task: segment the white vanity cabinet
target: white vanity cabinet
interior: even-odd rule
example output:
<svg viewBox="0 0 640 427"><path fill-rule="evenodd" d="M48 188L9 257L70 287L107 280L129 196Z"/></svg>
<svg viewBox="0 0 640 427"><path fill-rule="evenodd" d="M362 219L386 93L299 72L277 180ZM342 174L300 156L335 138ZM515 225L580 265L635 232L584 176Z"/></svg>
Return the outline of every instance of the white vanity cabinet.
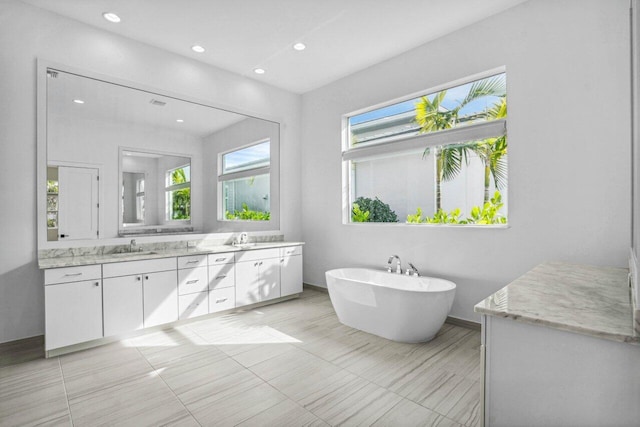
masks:
<svg viewBox="0 0 640 427"><path fill-rule="evenodd" d="M178 257L178 273L179 313L179 319L186 319L208 314L208 283L207 260L207 254L203 255L198 255Z"/></svg>
<svg viewBox="0 0 640 427"><path fill-rule="evenodd" d="M49 269L45 271L45 351L101 338L103 334L102 315L102 291L101 268L100 264L91 266L71 267Z"/></svg>
<svg viewBox="0 0 640 427"><path fill-rule="evenodd" d="M236 306L240 306L252 304L280 297L280 248L271 248L267 249L254 250L238 253L236 256Z"/></svg>
<svg viewBox="0 0 640 427"><path fill-rule="evenodd" d="M208 255L209 300L209 312L212 313L235 308L236 304L236 292L235 257L234 253L220 253L218 254L212 254Z"/></svg>
<svg viewBox="0 0 640 427"><path fill-rule="evenodd" d="M280 296L286 296L303 292L302 259L302 246L292 246L290 247L285 247L280 249L280 261L281 265L280 274Z"/></svg>
<svg viewBox="0 0 640 427"><path fill-rule="evenodd" d="M109 335L139 329L140 314L142 314L143 326L148 327L172 322L178 320L178 291L176 258L161 258L157 259L104 264L103 269L103 277L115 279L107 281L107 293L108 297L105 303L105 324L110 326ZM129 296L131 300L123 303ZM140 300L139 286L142 292Z"/></svg>

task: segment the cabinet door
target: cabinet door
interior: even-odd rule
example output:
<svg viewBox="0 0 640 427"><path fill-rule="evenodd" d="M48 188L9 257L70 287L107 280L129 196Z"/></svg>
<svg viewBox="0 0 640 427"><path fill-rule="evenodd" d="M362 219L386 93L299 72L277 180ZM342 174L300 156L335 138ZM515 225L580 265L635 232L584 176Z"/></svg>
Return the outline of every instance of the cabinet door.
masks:
<svg viewBox="0 0 640 427"><path fill-rule="evenodd" d="M303 292L302 262L302 256L298 255L293 256L286 256L281 259L281 296L285 296Z"/></svg>
<svg viewBox="0 0 640 427"><path fill-rule="evenodd" d="M143 328L143 302L142 275L132 275L121 277L103 279L103 299L104 321L104 336L110 336L137 330Z"/></svg>
<svg viewBox="0 0 640 427"><path fill-rule="evenodd" d="M49 350L101 338L103 334L102 321L102 285L100 279L45 286L45 325L46 342L45 349Z"/></svg>
<svg viewBox="0 0 640 427"><path fill-rule="evenodd" d="M169 271L143 274L144 325L144 328L171 322L178 320L178 299L177 272L175 271Z"/></svg>
<svg viewBox="0 0 640 427"><path fill-rule="evenodd" d="M236 286L236 305L237 307L256 303L261 301L260 296L259 267L259 261L249 261L247 262L239 262L235 264Z"/></svg>
<svg viewBox="0 0 640 427"><path fill-rule="evenodd" d="M260 301L264 301L280 297L281 293L280 284L280 258L272 258L270 259L266 259L259 261L260 279Z"/></svg>

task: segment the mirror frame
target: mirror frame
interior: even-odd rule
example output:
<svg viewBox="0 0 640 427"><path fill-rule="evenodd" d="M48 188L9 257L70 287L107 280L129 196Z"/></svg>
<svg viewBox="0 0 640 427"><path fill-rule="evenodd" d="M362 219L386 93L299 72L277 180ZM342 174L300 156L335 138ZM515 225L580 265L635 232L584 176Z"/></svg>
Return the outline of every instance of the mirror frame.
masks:
<svg viewBox="0 0 640 427"><path fill-rule="evenodd" d="M99 239L66 241L47 241L46 212L46 197L48 148L47 141L47 69L53 69L58 71L98 80L134 89L156 94L161 96L246 116L252 118L267 121L277 125L279 139L277 153L278 162L277 201L278 212L265 228L242 221L237 230L231 230L229 226L219 230L204 231L197 233L178 233L192 238L196 235L226 234L237 231L282 232L281 218L282 204L280 179L280 168L283 121L280 117L255 112L242 108L200 99L187 95L153 87L140 82L128 80L68 65L42 58L36 58L36 100L37 122L36 132L37 144L36 178L37 234L37 247L39 251L52 249L88 246L101 246L107 244L118 244L128 240L128 236L104 237L102 232L104 222L102 192L100 189L99 228L101 236ZM204 209L208 203L214 203L217 209L217 194L213 201L204 200L200 202ZM155 234L146 236L161 239L168 234ZM203 177L203 186L209 178ZM210 178L217 180L217 175ZM176 233L171 236L175 239Z"/></svg>

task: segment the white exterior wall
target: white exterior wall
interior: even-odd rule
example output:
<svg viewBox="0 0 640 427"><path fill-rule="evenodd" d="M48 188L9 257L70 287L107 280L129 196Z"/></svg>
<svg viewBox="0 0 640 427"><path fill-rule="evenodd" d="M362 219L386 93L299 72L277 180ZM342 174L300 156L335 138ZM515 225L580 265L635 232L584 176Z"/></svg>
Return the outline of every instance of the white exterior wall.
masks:
<svg viewBox="0 0 640 427"><path fill-rule="evenodd" d="M0 247L0 343L42 334L44 318L43 274L37 267L36 208L36 59L40 58L174 93L178 93L241 112L274 119L283 123L281 134L282 170L282 231L287 239L297 240L301 239L299 159L300 96L189 59L190 51L186 48L183 57L97 29L14 0L5 0L0 3L0 61L3 77L0 81L1 105L0 128L0 181L12 183L11 190L3 193L7 197L11 196L13 209L0 209L0 233L2 240Z"/></svg>
<svg viewBox="0 0 640 427"><path fill-rule="evenodd" d="M544 260L554 260L626 267L630 242L629 45L629 1L533 1L523 4L307 94L303 95L303 224L305 247L304 282L325 287L324 271L338 267L367 266L382 268L391 254L397 254L405 261L412 261L423 274L447 278L459 285L451 316L478 321L479 317L473 313L473 305ZM502 66L506 67L509 110L508 126L509 148L509 229L454 228L372 224L342 225L341 137L342 115Z"/></svg>

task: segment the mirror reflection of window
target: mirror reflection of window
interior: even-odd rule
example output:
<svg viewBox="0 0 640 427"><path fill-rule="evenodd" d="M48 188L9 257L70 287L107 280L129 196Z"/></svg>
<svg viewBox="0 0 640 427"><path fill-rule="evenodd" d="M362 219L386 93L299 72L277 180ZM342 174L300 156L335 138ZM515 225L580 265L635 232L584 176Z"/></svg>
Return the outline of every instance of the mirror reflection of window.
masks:
<svg viewBox="0 0 640 427"><path fill-rule="evenodd" d="M166 221L173 221L190 220L191 216L191 186L190 165L185 165L166 171L166 184L165 188L166 194Z"/></svg>
<svg viewBox="0 0 640 427"><path fill-rule="evenodd" d="M145 182L144 178L136 179L136 218L138 222L144 222L144 182Z"/></svg>
<svg viewBox="0 0 640 427"><path fill-rule="evenodd" d="M270 140L267 139L243 148L222 154L222 174L218 177L222 187L222 193L224 220L266 221L270 221Z"/></svg>

